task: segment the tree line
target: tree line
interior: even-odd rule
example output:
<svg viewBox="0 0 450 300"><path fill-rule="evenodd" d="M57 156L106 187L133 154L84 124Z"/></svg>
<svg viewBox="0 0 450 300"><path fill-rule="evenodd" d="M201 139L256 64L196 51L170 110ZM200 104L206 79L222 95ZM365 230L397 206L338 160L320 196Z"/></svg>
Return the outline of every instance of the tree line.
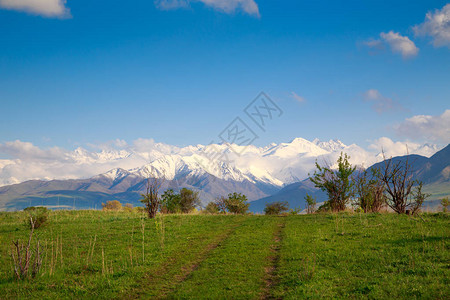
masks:
<svg viewBox="0 0 450 300"><path fill-rule="evenodd" d="M321 166L316 160L316 169L314 173L310 178L316 187L327 193L328 199L318 210L338 212L345 210L349 204L355 205L365 212L378 212L382 207L387 205L395 212L399 214L414 214L418 212L425 200L430 195L424 193L422 189L424 184L421 181L414 179L414 174L412 166L408 159L395 161L392 158L388 159L383 155L384 160L381 167L374 167L364 170L363 169L357 170L356 166L352 166L349 161L350 157L342 152L337 161L337 169L332 169L331 164L327 163ZM307 195L307 202L314 202L311 196Z"/></svg>

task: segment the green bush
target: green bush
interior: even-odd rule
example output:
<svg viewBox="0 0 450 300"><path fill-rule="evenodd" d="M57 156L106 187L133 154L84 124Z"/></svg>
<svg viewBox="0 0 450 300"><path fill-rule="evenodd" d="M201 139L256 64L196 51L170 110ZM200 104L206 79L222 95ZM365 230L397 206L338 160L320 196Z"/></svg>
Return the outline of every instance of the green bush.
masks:
<svg viewBox="0 0 450 300"><path fill-rule="evenodd" d="M180 194L175 193L173 189L167 189L161 196L161 209L160 209L162 213L177 213L181 212L181 209L180 204L181 198Z"/></svg>
<svg viewBox="0 0 450 300"><path fill-rule="evenodd" d="M278 202L268 203L267 203L265 208L264 211L266 215L277 215L283 212L286 212L289 208L289 203L286 201L283 202L279 201Z"/></svg>
<svg viewBox="0 0 450 300"><path fill-rule="evenodd" d="M40 227L48 221L48 209L45 207L28 207L23 210L28 213L27 216L26 223L28 227L32 228L32 220L34 223L34 228L36 229Z"/></svg>
<svg viewBox="0 0 450 300"><path fill-rule="evenodd" d="M210 202L205 208L204 212L210 214L215 214L219 213L219 208L217 204L218 203L212 202Z"/></svg>
<svg viewBox="0 0 450 300"><path fill-rule="evenodd" d="M233 192L235 193L231 193L228 195L228 199L225 200L226 209L231 213L236 214L246 214L249 208L249 203L247 202L247 198L244 194Z"/></svg>
<svg viewBox="0 0 450 300"><path fill-rule="evenodd" d="M196 191L191 190L186 188L182 188L180 192L180 207L182 212L184 213L188 213L194 210L196 206L200 205L199 193Z"/></svg>

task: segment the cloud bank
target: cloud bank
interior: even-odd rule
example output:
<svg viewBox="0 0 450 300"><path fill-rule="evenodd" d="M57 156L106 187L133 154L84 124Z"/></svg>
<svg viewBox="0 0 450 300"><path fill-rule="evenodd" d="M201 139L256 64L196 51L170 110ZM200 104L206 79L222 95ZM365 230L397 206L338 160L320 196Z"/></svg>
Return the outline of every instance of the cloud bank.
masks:
<svg viewBox="0 0 450 300"><path fill-rule="evenodd" d="M394 141L387 137L382 137L378 139L373 141L372 141L368 148L373 151L378 152L377 158L380 160L382 159L382 151L384 151L386 157L404 156L408 154L417 154L429 157L438 151L438 147L436 145L428 144L421 144L408 141L398 141L394 142Z"/></svg>
<svg viewBox="0 0 450 300"><path fill-rule="evenodd" d="M450 48L450 4L446 4L441 10L436 10L433 12L429 12L426 14L425 21L422 23L413 27L413 30L416 36L428 36L432 38L432 42L435 47L439 47L446 46Z"/></svg>
<svg viewBox="0 0 450 300"><path fill-rule="evenodd" d="M10 10L21 11L46 17L52 18L66 18L71 16L70 11L66 6L66 0L0 0L0 8L2 8Z"/></svg>
<svg viewBox="0 0 450 300"><path fill-rule="evenodd" d="M230 14L234 13L239 10L243 11L243 12L252 16L259 17L260 15L258 6L254 0L156 0L154 1L156 8L163 10L170 10L189 7L191 3L200 2L209 7L215 10Z"/></svg>
<svg viewBox="0 0 450 300"><path fill-rule="evenodd" d="M446 144L450 143L450 110L446 109L441 115L434 116L428 115L417 115L407 119L399 125L395 127L396 132L401 136L408 137L415 140L430 140Z"/></svg>

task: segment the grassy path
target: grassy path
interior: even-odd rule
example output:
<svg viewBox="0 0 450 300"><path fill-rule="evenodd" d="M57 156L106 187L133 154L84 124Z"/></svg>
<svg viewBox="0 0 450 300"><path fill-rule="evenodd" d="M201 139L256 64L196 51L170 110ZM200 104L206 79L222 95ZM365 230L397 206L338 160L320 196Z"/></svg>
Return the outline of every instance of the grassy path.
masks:
<svg viewBox="0 0 450 300"><path fill-rule="evenodd" d="M278 223L275 231L274 231L272 244L270 250L271 252L269 257L267 258L269 262L269 266L265 270L265 287L262 294L261 299L275 299L273 292L274 287L278 284L278 279L277 275L279 266L280 255L280 251L283 237L283 231L286 224L285 217L281 217L282 220Z"/></svg>
<svg viewBox="0 0 450 300"><path fill-rule="evenodd" d="M191 298L200 299L204 298L217 299L256 299L261 297L262 293L266 286L266 269L271 267L273 262L268 259L272 254L271 247L273 243L274 232L277 232L280 228L279 224L281 218L277 217L273 217L253 216L246 219L238 229L232 234L218 247L213 250L210 254L186 280L180 283L172 293L167 295L170 298L180 298L184 299Z"/></svg>
<svg viewBox="0 0 450 300"><path fill-rule="evenodd" d="M242 220L234 220L236 223L227 224L224 229L217 234L208 236L208 238L201 240L192 242L182 247L177 251L171 254L171 256L157 268L150 271L142 277L132 289L124 292L119 298L164 298L177 285L188 277L208 255L212 251L216 248L234 232L239 227Z"/></svg>

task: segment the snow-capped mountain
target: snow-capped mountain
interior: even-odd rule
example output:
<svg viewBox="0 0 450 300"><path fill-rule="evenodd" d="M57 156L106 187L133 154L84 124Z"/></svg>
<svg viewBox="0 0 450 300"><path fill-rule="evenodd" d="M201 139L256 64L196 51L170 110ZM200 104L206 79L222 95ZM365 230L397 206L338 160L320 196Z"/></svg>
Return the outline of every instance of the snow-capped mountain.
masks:
<svg viewBox="0 0 450 300"><path fill-rule="evenodd" d="M190 177L201 177L211 175L222 180L240 182L247 181L255 183L279 187L294 182L305 179L314 166L315 160L319 158L333 158L340 153L339 151L348 148L349 151L355 152L364 151L360 148L352 150L353 145L347 148L341 141L319 142L314 143L301 138L297 138L289 143L272 144L261 148L252 146L247 148L243 154L239 155L233 152L232 147L222 144L204 145L191 146L184 148L171 149L171 153L159 157L145 165L127 170L126 176L137 176L142 178L153 177L158 177L170 180L180 180ZM121 167L102 174L114 181L124 176L124 171ZM367 159L367 156L361 156L358 161L363 159ZM134 154L128 154L123 157L129 157ZM331 151L326 149L336 149Z"/></svg>
<svg viewBox="0 0 450 300"><path fill-rule="evenodd" d="M316 138L311 142L321 148L330 152L337 151L344 149L345 149L346 145L339 140L335 139L336 140L330 140L327 142L323 142Z"/></svg>
<svg viewBox="0 0 450 300"><path fill-rule="evenodd" d="M100 207L101 203L108 200L118 200L139 205L140 194L145 190L146 178L155 176L164 180L161 192L168 188L179 189L185 187L199 191L204 205L216 197L233 192L245 193L250 201L264 198L273 195L287 186L305 180L315 168L315 161L331 163L336 161L341 152L348 153L352 164L367 167L381 160L379 148L374 147L373 151L368 151L354 144L346 145L337 139L324 142L319 140L309 141L301 138L297 138L288 143L272 144L261 147L218 144L178 147L146 140L139 140L130 146L126 145L118 148L111 147L97 152L79 148L69 152L59 148L43 150L28 143L14 142L11 146L23 146L31 151L16 151L21 155L13 160L0 160L0 180L4 186L0 188L0 210L12 210L24 208L33 204L42 205L43 201L48 206L60 205L61 199L69 201L66 206L72 207L72 203L77 201L77 207L82 208ZM410 153L429 154L438 149L433 145L413 145L409 149ZM387 151L387 155L394 155L398 152L407 151L403 144L394 143L394 150ZM381 145L389 145L389 140L381 140Z"/></svg>
<svg viewBox="0 0 450 300"><path fill-rule="evenodd" d="M332 140L325 142L316 139L311 142L302 138L297 138L288 143L273 144L263 147L248 146L242 154L236 154L232 149L242 151L237 145L231 146L223 144L200 145L181 148L157 144L159 151L153 151L150 156L144 152L121 153L112 157L122 156L126 159L134 156L155 158L150 162L136 168L131 168L126 171L126 176L133 176L142 178L153 177L159 177L168 180L182 181L188 178L202 178L210 176L227 181L242 182L246 181L256 184L278 187L305 179L315 166L315 161L324 162L334 162L342 151L349 154L353 164L368 166L377 161L377 156L354 144L348 146L338 140ZM112 177L113 182L124 176L123 167L103 173L104 177ZM163 154L164 150L168 154Z"/></svg>
<svg viewBox="0 0 450 300"><path fill-rule="evenodd" d="M121 142L119 147L107 147L98 151L92 151L79 147L72 151L56 148L43 150L31 144L18 141L10 142L7 146L20 155L15 159L0 159L0 186L18 183L28 180L72 179L89 178L98 174L107 174L106 177L119 178L124 175L123 171L114 171L118 169L142 178L152 174L172 180L188 177L199 177L210 175L221 180L244 181L278 187L305 179L314 168L315 161L334 162L341 152L349 154L353 164L368 166L382 159L381 147L374 146L368 151L354 144L348 146L338 140L322 141L316 139L311 141L301 138L295 138L290 142L277 144L273 143L263 147L216 144L179 147L142 139L137 140L131 145ZM422 154L429 157L438 150L438 146L427 144L423 145L414 145L409 149L410 153ZM394 155L406 154L406 149L403 144L394 143L385 137L379 141L385 146L390 141L394 146Z"/></svg>

